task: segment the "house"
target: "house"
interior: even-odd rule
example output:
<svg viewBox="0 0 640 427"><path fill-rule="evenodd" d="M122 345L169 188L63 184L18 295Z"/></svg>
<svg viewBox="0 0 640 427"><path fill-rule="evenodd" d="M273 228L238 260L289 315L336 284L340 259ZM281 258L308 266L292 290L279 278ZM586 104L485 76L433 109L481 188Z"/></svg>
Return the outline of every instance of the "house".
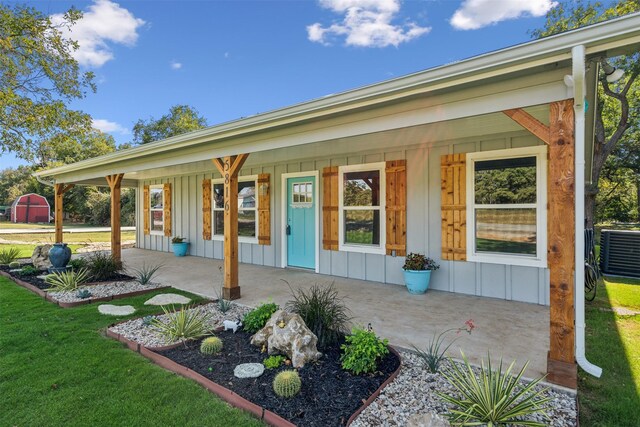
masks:
<svg viewBox="0 0 640 427"><path fill-rule="evenodd" d="M635 14L402 77L73 164L36 173L37 177L55 184L56 212L62 209L64 193L74 185L108 185L112 191L112 244L114 255L119 256L119 199L121 186L137 188L138 248L169 252L171 235L188 236L191 256L224 259L224 297L233 299L241 297L238 279L238 262L285 268L305 268L323 274L396 284L402 283L401 269L406 252L424 252L436 258L442 266L430 286L444 291L550 305L548 372L550 381L575 388L577 379L576 361L589 372L599 375L599 368L590 364L584 356L583 255L584 185L591 165L596 87L601 59L636 49L640 46L640 14ZM62 222L58 222L56 240L62 240ZM250 194L257 203L245 203Z"/></svg>
<svg viewBox="0 0 640 427"><path fill-rule="evenodd" d="M34 193L30 193L19 196L12 204L10 208L10 221L17 223L50 223L50 207L49 203L45 197Z"/></svg>

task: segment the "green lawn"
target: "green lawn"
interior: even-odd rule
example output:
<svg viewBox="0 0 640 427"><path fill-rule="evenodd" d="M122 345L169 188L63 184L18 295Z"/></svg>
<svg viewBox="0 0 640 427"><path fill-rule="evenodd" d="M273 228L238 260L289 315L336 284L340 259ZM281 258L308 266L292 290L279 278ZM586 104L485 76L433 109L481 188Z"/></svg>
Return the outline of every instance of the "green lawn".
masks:
<svg viewBox="0 0 640 427"><path fill-rule="evenodd" d="M0 244L0 250L5 250L3 249L14 247L19 249L20 253L18 257L21 258L30 258L37 244ZM68 245L72 251L72 253L76 253L77 249L82 247L85 245L73 244Z"/></svg>
<svg viewBox="0 0 640 427"><path fill-rule="evenodd" d="M122 319L99 315L96 303L69 309L61 309L0 276L0 390L0 426L7 426L222 426L259 426L259 422L240 410L234 409L195 383L164 370L115 341L103 336L103 329L109 324ZM115 301L118 305L131 304L137 308L136 317L160 311L159 307L144 306L143 302L156 293ZM189 295L185 292L174 292Z"/></svg>
<svg viewBox="0 0 640 427"><path fill-rule="evenodd" d="M31 224L18 223L14 223L7 221L2 221L0 224L0 229L54 229L55 225L52 223L47 224L43 223ZM92 225L88 224L69 223L65 222L62 227L71 227L76 228L89 227L93 227Z"/></svg>
<svg viewBox="0 0 640 427"><path fill-rule="evenodd" d="M586 303L586 347L588 360L604 369L601 379L597 379L580 370L579 376L580 424L587 426L637 427L640 419L640 315L630 316L620 316L611 311L611 307L623 307L640 312L640 280L609 278L606 282L604 288L599 288L596 300L591 303Z"/></svg>
<svg viewBox="0 0 640 427"><path fill-rule="evenodd" d="M66 243L80 243L103 242L111 242L111 237L110 232L78 232L74 233L63 233L63 241ZM52 233L24 233L22 234L4 234L0 235L0 238L9 241L20 241L34 243L53 243L55 239L55 235ZM135 240L135 231L126 231L121 233L121 240Z"/></svg>

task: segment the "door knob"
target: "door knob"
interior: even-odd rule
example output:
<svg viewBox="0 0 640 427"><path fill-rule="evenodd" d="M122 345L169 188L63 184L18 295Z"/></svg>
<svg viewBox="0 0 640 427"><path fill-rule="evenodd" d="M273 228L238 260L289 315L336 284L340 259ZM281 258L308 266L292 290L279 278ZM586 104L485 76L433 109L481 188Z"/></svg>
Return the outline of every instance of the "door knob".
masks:
<svg viewBox="0 0 640 427"><path fill-rule="evenodd" d="M292 226L288 225L286 227L286 235L291 235L291 227Z"/></svg>

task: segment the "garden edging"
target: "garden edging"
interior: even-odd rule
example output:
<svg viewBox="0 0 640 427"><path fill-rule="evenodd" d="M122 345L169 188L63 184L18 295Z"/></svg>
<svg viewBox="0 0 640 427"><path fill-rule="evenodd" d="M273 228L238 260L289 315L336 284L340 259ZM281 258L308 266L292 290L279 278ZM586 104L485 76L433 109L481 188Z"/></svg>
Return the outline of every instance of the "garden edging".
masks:
<svg viewBox="0 0 640 427"><path fill-rule="evenodd" d="M257 405L228 389L214 382L194 371L170 359L155 352L177 347L183 343L176 343L168 346L149 348L127 338L109 329L118 323L107 326L106 335L126 345L129 349L139 353L161 367L189 379L193 380L231 405L249 412L257 418L274 427L296 427L294 424L274 413ZM400 372L403 363L400 363L398 367L389 377L351 416L347 422L347 427L356 419L358 415L377 398L384 388L396 378ZM388 346L389 350L401 360L400 354L392 346Z"/></svg>

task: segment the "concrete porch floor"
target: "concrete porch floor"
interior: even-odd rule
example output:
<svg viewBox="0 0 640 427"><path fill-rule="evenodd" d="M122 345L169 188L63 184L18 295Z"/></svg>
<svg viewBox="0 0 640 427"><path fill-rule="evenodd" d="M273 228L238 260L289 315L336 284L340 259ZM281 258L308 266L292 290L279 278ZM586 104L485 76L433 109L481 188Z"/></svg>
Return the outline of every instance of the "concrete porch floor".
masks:
<svg viewBox="0 0 640 427"><path fill-rule="evenodd" d="M283 307L290 298L290 290L284 279L294 288L302 287L309 288L313 283L328 284L333 283L351 311L356 324L371 324L378 335L388 339L391 344L410 349L412 344L423 349L436 334L446 329L462 326L467 319L473 319L477 327L470 336L464 332L448 352L452 356L460 359L460 347L472 362L478 364L489 353L496 364L501 356L507 365L516 359L518 368L529 359L529 366L524 376L531 378L546 374L546 359L549 346L549 307L532 304L430 290L424 295L410 295L403 286L372 282L318 274L301 270L266 267L240 263L239 272L241 298L235 302L252 306L271 300ZM124 249L121 255L126 267L140 267L144 262L148 265L164 264L157 277L159 282L214 299L222 284L221 260L190 256L177 258L173 254L140 249Z"/></svg>

